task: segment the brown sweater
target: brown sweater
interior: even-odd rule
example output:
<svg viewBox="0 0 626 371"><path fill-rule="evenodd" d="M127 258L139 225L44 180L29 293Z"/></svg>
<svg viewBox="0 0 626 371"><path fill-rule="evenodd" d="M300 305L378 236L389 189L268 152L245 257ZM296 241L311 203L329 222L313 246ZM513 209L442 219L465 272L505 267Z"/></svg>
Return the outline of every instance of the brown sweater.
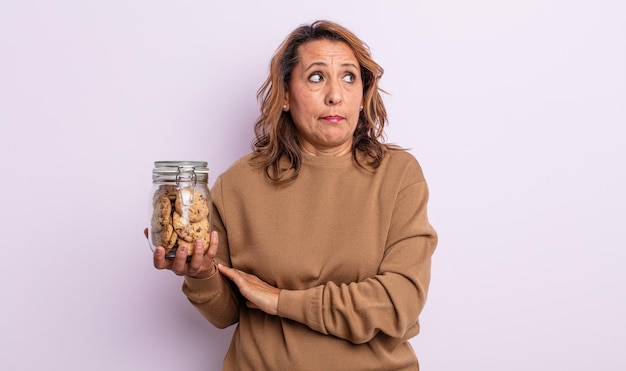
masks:
<svg viewBox="0 0 626 371"><path fill-rule="evenodd" d="M427 218L428 189L418 162L408 152L393 150L388 153L375 173L363 170L354 163L351 154L339 157L304 156L302 170L295 182L287 186L275 186L264 177L263 170L250 165L250 154L236 162L216 180L211 192L214 205L213 225L220 237L217 261L256 275L280 290L277 317L247 307L236 289L220 274L201 280L187 277L182 289L188 298L211 323L220 328L238 323L223 365L223 370L418 370L418 363L408 339L419 333L418 316L425 303L430 277L431 257L437 243L437 237Z"/></svg>

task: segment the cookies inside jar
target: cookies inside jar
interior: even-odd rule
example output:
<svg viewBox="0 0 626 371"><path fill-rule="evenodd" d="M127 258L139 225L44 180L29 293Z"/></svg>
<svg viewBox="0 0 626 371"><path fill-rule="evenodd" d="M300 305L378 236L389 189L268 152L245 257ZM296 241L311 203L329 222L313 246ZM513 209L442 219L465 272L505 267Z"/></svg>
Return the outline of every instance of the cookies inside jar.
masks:
<svg viewBox="0 0 626 371"><path fill-rule="evenodd" d="M152 216L150 226L151 231L150 236L152 248L159 246L164 247L167 258L173 258L178 248L183 245L187 245L188 256L192 255L197 240L203 241L205 252L208 248L210 237L210 197L207 187L175 185L159 185L153 193L152 202Z"/></svg>

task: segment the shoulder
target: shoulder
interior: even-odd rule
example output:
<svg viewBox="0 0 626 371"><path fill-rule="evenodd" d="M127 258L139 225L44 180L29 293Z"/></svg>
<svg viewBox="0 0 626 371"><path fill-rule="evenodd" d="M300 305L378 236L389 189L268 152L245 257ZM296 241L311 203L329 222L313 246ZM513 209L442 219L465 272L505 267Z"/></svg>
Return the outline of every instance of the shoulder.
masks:
<svg viewBox="0 0 626 371"><path fill-rule="evenodd" d="M255 176L256 171L262 172L262 169L258 169L258 167L254 165L252 161L254 153L248 153L235 161L218 177L219 181L223 183L238 183L244 181L248 177Z"/></svg>
<svg viewBox="0 0 626 371"><path fill-rule="evenodd" d="M419 182L425 180L422 169L417 159L409 151L402 149L390 148L385 155L380 167L385 172L394 173L404 178L406 182Z"/></svg>
<svg viewBox="0 0 626 371"><path fill-rule="evenodd" d="M255 153L251 152L241 157L232 163L230 167L225 171L225 173L241 171L242 170L246 171L250 169L251 167L251 162L254 155L254 154Z"/></svg>

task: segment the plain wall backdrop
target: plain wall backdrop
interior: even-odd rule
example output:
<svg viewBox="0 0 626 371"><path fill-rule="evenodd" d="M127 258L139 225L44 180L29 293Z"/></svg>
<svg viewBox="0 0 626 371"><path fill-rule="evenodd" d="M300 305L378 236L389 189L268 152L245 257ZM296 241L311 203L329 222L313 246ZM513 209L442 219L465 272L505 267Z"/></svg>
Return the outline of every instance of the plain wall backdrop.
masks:
<svg viewBox="0 0 626 371"><path fill-rule="evenodd" d="M210 164L211 182L235 160L249 151L258 110L255 94L267 74L270 57L288 32L301 24L324 18L342 23L368 43L376 60L386 69L381 83L390 117L387 140L409 148L422 164L431 189L430 218L441 239L434 257L430 296L421 318L423 332L411 340L424 371L577 370L626 370L626 274L623 268L626 258L626 145L626 3L620 0L334 1L159 1L1 0L0 5L0 68L1 240L0 370L219 370L234 329L216 330L188 303L181 292L181 277L153 269L150 250L141 230L147 225L152 163L157 160L204 160Z"/></svg>

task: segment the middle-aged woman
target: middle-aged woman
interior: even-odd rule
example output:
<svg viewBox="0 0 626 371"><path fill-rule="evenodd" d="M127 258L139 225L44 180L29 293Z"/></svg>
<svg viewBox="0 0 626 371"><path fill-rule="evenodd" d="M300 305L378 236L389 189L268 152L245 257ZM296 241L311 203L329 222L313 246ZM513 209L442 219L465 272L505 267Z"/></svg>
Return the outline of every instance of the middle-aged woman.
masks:
<svg viewBox="0 0 626 371"><path fill-rule="evenodd" d="M214 325L221 329L238 323L223 364L225 370L418 370L418 360L408 340L419 332L418 316L425 303L430 277L431 258L438 239L427 218L428 188L419 164L412 155L396 146L381 143L387 118L378 83L383 70L371 57L368 47L350 31L333 22L318 21L296 28L283 42L272 59L268 78L259 90L261 112L255 126L256 139L252 153L240 159L217 178L211 190L213 203L213 230L206 254L200 241L196 246L180 246L174 259L165 259L163 247L154 252L154 266L185 276L183 290L191 303ZM186 260L188 248L194 249L191 259Z"/></svg>

